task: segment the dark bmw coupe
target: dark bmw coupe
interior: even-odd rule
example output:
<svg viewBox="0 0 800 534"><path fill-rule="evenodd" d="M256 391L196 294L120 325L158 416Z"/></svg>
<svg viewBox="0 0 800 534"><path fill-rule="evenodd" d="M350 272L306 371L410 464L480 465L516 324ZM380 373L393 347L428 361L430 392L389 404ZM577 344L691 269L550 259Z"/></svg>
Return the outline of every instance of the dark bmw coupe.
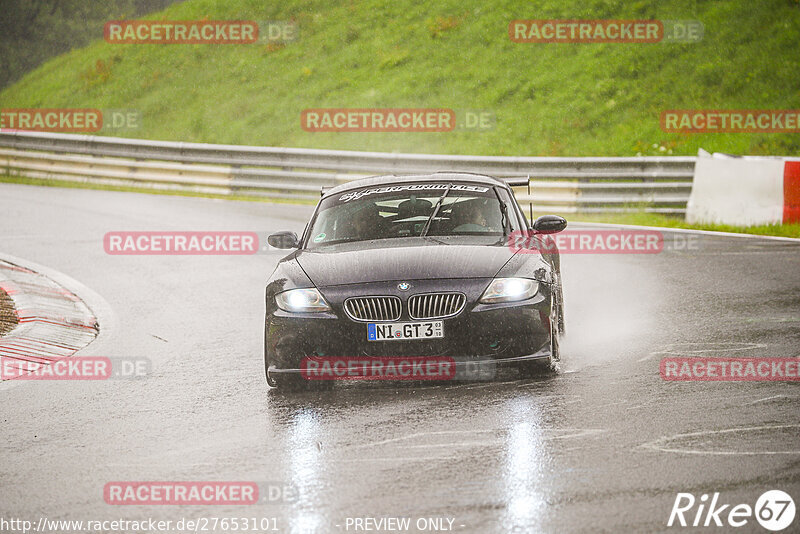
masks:
<svg viewBox="0 0 800 534"><path fill-rule="evenodd" d="M301 237L290 231L271 235L267 241L274 247L295 250L279 262L266 287L265 347L265 372L269 385L295 387L312 384L303 371L306 362L331 357L354 358L375 362L400 357L447 358L460 368L504 364L517 366L524 376L553 369L559 359L558 340L564 326L558 251L543 252L511 246L512 236L556 233L566 228L566 220L552 215L541 216L531 228L508 183L483 175L445 172L428 175L373 177L350 182L325 191Z"/></svg>

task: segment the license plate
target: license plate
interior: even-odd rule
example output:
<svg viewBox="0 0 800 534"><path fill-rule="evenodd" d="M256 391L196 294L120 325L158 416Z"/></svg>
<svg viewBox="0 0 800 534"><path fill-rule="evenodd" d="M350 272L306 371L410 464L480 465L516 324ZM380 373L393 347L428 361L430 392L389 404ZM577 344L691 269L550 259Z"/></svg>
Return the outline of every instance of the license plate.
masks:
<svg viewBox="0 0 800 534"><path fill-rule="evenodd" d="M430 322L385 323L368 323L367 328L367 337L368 341L409 340L444 338L443 327L443 321L432 321Z"/></svg>

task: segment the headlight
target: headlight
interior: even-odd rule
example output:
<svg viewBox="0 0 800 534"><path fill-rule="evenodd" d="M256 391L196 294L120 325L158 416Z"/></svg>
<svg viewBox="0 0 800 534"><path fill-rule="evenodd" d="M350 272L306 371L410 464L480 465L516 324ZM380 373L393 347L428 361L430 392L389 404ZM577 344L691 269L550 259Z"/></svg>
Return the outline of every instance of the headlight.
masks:
<svg viewBox="0 0 800 534"><path fill-rule="evenodd" d="M329 306L316 288L309 289L294 289L277 294L275 298L279 308L287 312L300 313L321 312L330 310Z"/></svg>
<svg viewBox="0 0 800 534"><path fill-rule="evenodd" d="M495 303L519 301L528 299L536 295L538 288L538 282L530 279L520 278L497 278L492 281L484 293L480 301L483 303Z"/></svg>

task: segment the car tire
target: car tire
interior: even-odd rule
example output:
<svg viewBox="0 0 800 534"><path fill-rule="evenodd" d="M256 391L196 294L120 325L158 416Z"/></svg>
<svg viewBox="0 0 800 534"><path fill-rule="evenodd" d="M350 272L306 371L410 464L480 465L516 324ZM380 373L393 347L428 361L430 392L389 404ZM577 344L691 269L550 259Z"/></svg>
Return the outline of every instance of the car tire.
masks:
<svg viewBox="0 0 800 534"><path fill-rule="evenodd" d="M559 335L563 337L565 334L564 306L563 296L563 292L561 284L559 279L557 293L557 305L558 313L557 317L558 329Z"/></svg>
<svg viewBox="0 0 800 534"><path fill-rule="evenodd" d="M561 359L560 344L560 339L563 334L563 305L561 299L560 287L558 297L551 309L550 321L551 327L550 341L551 351L550 361L551 367L556 368Z"/></svg>
<svg viewBox="0 0 800 534"><path fill-rule="evenodd" d="M554 296L553 303L550 315L550 353L549 357L523 362L519 365L520 376L525 379L556 373L560 359L560 340L563 318L558 296Z"/></svg>

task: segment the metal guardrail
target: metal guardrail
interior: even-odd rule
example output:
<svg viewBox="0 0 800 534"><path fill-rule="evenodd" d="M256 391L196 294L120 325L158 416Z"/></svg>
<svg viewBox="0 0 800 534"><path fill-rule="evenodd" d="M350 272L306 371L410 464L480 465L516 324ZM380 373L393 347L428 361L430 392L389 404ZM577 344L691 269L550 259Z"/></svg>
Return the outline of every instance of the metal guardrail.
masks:
<svg viewBox="0 0 800 534"><path fill-rule="evenodd" d="M320 188L375 174L411 174L450 170L482 173L501 178L530 178L531 195L521 188L517 195L522 204L533 203L534 210L555 213L632 211L642 210L670 214L683 214L690 194L696 157L508 157L411 154L185 143L38 132L0 131L0 172L40 179L221 194L311 199L319 196Z"/></svg>

